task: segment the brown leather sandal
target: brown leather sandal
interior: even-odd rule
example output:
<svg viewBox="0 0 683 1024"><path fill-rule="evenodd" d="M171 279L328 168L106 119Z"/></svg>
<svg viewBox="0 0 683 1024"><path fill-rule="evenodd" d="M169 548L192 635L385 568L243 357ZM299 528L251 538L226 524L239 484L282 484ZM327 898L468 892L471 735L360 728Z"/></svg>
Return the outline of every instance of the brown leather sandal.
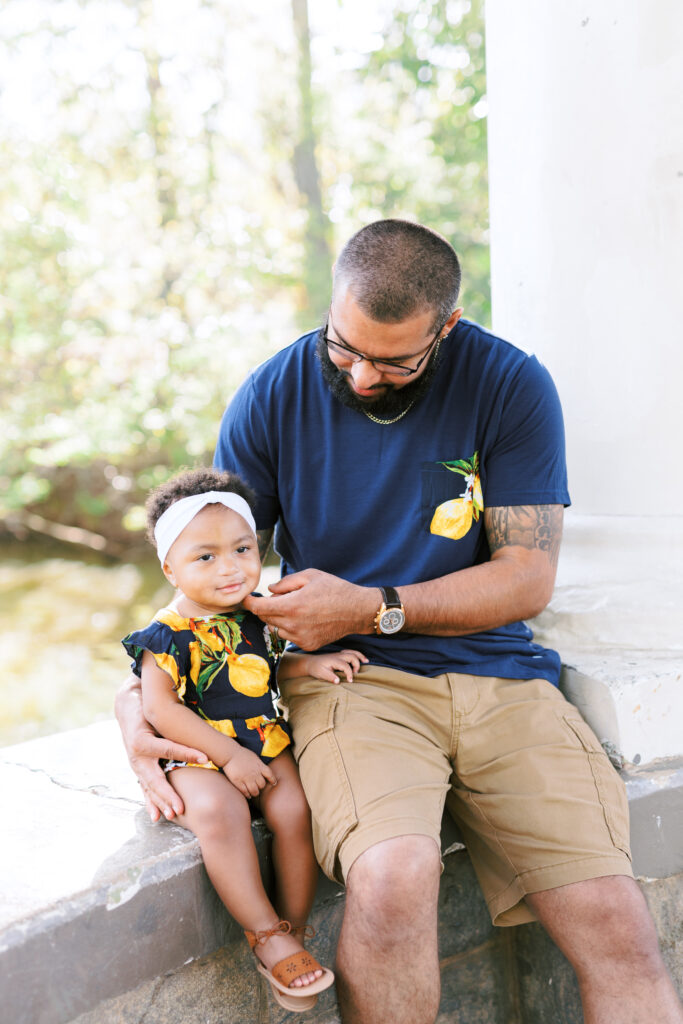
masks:
<svg viewBox="0 0 683 1024"><path fill-rule="evenodd" d="M333 972L323 967L304 949L281 960L269 971L256 955L255 950L257 945L263 945L272 935L301 933L305 936L313 933L313 929L307 932L308 926L297 926L294 930L289 922L283 920L271 929L254 932L245 930L245 935L255 956L257 969L269 982L273 996L279 1005L287 1009L301 1012L311 1008L316 1004L318 994L331 986L335 980ZM288 984L302 974L319 969L323 971L323 976L309 985L291 988Z"/></svg>

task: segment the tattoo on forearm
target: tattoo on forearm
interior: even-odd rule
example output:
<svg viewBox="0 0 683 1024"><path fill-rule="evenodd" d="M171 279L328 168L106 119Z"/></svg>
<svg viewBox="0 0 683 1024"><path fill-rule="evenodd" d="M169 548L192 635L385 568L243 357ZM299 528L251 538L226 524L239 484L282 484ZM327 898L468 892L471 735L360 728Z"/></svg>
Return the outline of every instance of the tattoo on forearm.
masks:
<svg viewBox="0 0 683 1024"><path fill-rule="evenodd" d="M486 510L485 517L488 543L491 553L502 547L516 545L530 549L535 548L546 551L553 566L557 565L562 532L563 509L561 505L537 505L490 507Z"/></svg>
<svg viewBox="0 0 683 1024"><path fill-rule="evenodd" d="M258 530L256 534L257 537L259 553L261 561L263 562L269 549L272 540L273 532L272 528L270 529L262 530Z"/></svg>

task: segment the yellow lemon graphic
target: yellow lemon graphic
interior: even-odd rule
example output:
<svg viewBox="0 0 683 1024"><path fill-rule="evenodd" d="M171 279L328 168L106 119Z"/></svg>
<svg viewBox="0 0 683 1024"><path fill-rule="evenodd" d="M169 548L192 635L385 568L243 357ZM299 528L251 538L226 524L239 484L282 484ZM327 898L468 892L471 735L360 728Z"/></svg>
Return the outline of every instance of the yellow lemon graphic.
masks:
<svg viewBox="0 0 683 1024"><path fill-rule="evenodd" d="M478 474L477 474L474 481L472 497L475 507L480 510L483 510L484 506L483 501L483 496L480 478Z"/></svg>
<svg viewBox="0 0 683 1024"><path fill-rule="evenodd" d="M174 631L180 631L187 628L187 620L179 615L172 608L165 608L156 614L157 621L168 625Z"/></svg>
<svg viewBox="0 0 683 1024"><path fill-rule="evenodd" d="M262 755L268 757L275 757L289 745L289 738L279 724L275 723L271 723L264 726L264 730L266 737L262 750Z"/></svg>
<svg viewBox="0 0 683 1024"><path fill-rule="evenodd" d="M472 501L465 498L448 500L437 507L430 525L430 533L456 540L461 538L467 533L471 526L473 517L473 508Z"/></svg>
<svg viewBox="0 0 683 1024"><path fill-rule="evenodd" d="M227 659L230 683L235 690L248 696L255 697L265 694L269 689L270 668L266 660L254 654L244 654L240 655L230 654Z"/></svg>
<svg viewBox="0 0 683 1024"><path fill-rule="evenodd" d="M176 688L177 698L182 704L186 689L186 685L187 681L186 676L181 676Z"/></svg>
<svg viewBox="0 0 683 1024"><path fill-rule="evenodd" d="M289 738L286 733L278 723L270 721L261 716L244 720L248 729L257 731L263 744L261 754L267 757L275 757L290 744Z"/></svg>
<svg viewBox="0 0 683 1024"><path fill-rule="evenodd" d="M231 738L236 738L236 733L231 719L226 719L224 720L208 720L210 725L219 732Z"/></svg>
<svg viewBox="0 0 683 1024"><path fill-rule="evenodd" d="M154 658L159 668L166 672L172 679L177 688L179 681L178 666L172 655L165 653L158 653L152 652Z"/></svg>
<svg viewBox="0 0 683 1024"><path fill-rule="evenodd" d="M190 663L190 680L196 685L198 681L200 668L201 668L201 644L197 641L189 641Z"/></svg>
<svg viewBox="0 0 683 1024"><path fill-rule="evenodd" d="M224 646L224 641L212 632L202 624L197 624L194 632L200 642L214 652L219 652L223 650Z"/></svg>

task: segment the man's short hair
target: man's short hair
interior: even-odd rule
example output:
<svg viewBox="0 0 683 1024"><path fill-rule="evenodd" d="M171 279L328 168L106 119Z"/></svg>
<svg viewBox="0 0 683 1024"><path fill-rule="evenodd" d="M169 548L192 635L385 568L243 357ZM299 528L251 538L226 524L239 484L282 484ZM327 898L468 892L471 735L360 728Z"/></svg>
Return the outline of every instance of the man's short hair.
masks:
<svg viewBox="0 0 683 1024"><path fill-rule="evenodd" d="M461 276L459 261L453 247L438 233L422 225L399 219L386 219L369 224L356 233L345 245L336 263L334 279L335 291L341 284L349 287L354 299L365 315L378 322L397 323L428 310L434 310L433 331L447 322L457 305Z"/></svg>

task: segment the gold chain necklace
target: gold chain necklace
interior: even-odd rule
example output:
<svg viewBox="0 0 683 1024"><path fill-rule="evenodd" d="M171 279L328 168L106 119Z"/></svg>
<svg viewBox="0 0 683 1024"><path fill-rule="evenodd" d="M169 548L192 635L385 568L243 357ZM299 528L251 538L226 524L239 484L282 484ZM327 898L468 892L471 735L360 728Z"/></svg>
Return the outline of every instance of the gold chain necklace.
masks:
<svg viewBox="0 0 683 1024"><path fill-rule="evenodd" d="M390 425L400 420L408 413L415 403L415 398L403 411L394 418L388 419L379 418L364 409L362 411L367 418L376 423L382 425ZM442 338L439 338L434 353L434 357L437 356Z"/></svg>
<svg viewBox="0 0 683 1024"><path fill-rule="evenodd" d="M363 413L372 421L381 425L389 425L398 421L408 413L414 404L414 400L397 416L391 419L382 419L377 417L363 409Z"/></svg>

